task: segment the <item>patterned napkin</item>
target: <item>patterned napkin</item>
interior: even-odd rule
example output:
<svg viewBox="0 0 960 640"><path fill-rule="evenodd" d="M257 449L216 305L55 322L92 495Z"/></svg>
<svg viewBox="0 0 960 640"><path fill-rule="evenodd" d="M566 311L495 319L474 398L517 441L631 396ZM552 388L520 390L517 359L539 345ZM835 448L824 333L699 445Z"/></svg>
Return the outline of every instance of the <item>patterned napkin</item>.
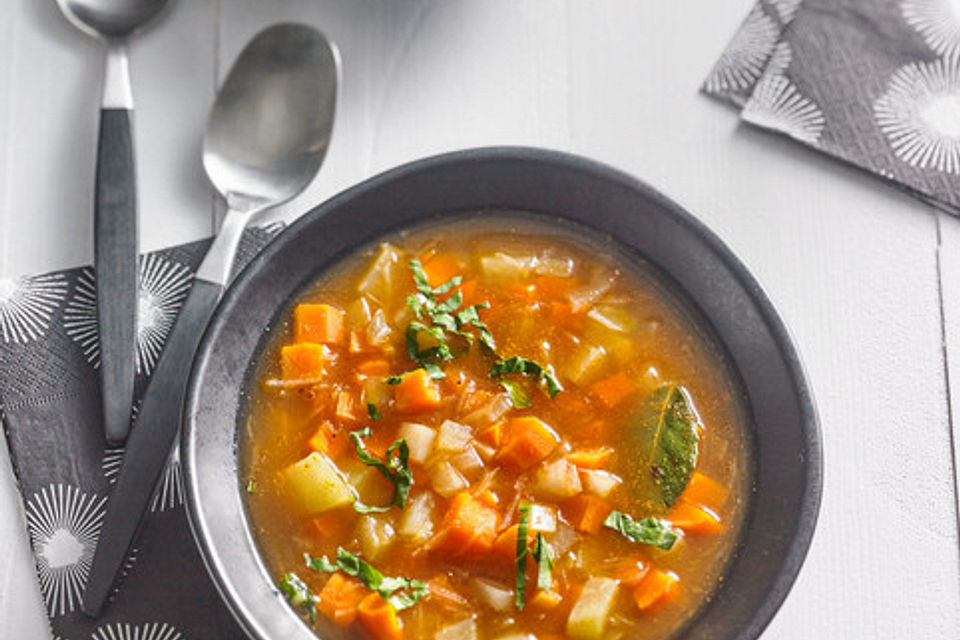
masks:
<svg viewBox="0 0 960 640"><path fill-rule="evenodd" d="M25 510L26 521L44 603L55 638L62 640L221 640L245 637L221 602L206 573L191 536L184 510L178 449L173 452L149 510L148 521L124 569L121 586L101 620L90 620L78 608L111 489L124 451L106 447L101 426L97 368L99 355L93 270L88 267L16 279L0 279L0 405L6 435ZM191 283L192 275L210 241L200 241L141 256L136 365L137 376L135 408ZM248 230L241 243L238 269L252 258L282 227L277 224Z"/></svg>
<svg viewBox="0 0 960 640"><path fill-rule="evenodd" d="M708 76L701 91L742 108L741 117L752 124L777 131L875 174L949 213L960 216L960 4L955 0L802 0L759 0Z"/></svg>

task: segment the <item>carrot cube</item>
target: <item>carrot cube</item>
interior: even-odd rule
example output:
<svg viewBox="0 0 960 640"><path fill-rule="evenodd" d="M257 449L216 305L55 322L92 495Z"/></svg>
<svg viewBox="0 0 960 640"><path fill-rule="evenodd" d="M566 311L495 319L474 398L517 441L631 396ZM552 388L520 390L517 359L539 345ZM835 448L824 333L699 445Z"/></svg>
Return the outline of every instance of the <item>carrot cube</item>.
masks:
<svg viewBox="0 0 960 640"><path fill-rule="evenodd" d="M590 386L590 392L605 405L609 408L614 408L633 393L634 387L629 377L625 373L621 371L607 378L597 381Z"/></svg>
<svg viewBox="0 0 960 640"><path fill-rule="evenodd" d="M332 575L318 595L317 609L332 621L341 626L348 626L356 620L358 607L361 602L370 592L359 579L337 572Z"/></svg>
<svg viewBox="0 0 960 640"><path fill-rule="evenodd" d="M532 610L540 612L548 612L556 610L562 604L563 598L559 593L551 590L538 589L534 596L530 600L526 605Z"/></svg>
<svg viewBox="0 0 960 640"><path fill-rule="evenodd" d="M379 593L370 593L359 603L357 612L360 623L375 640L403 640L403 631L395 607L384 599Z"/></svg>
<svg viewBox="0 0 960 640"><path fill-rule="evenodd" d="M681 499L671 510L666 517L673 525L688 534L699 535L709 535L719 533L722 529L720 518L706 507L693 504Z"/></svg>
<svg viewBox="0 0 960 640"><path fill-rule="evenodd" d="M657 604L671 599L678 591L679 579L674 573L652 568L638 586L634 588L633 593L634 602L640 611L645 611Z"/></svg>
<svg viewBox="0 0 960 640"><path fill-rule="evenodd" d="M389 362L384 359L376 359L372 360L368 360L358 365L357 372L365 376L384 376L389 372L390 368Z"/></svg>
<svg viewBox="0 0 960 640"><path fill-rule="evenodd" d="M604 521L613 509L605 500L591 494L582 493L565 501L562 507L562 511L569 522L579 531L589 533L595 533L599 531Z"/></svg>
<svg viewBox="0 0 960 640"><path fill-rule="evenodd" d="M499 447L502 441L503 423L497 423L486 429L478 434L476 439L480 442L495 448Z"/></svg>
<svg viewBox="0 0 960 640"><path fill-rule="evenodd" d="M400 383L395 386L394 396L397 410L403 413L417 413L434 409L440 406L441 400L439 388L425 369L420 368L403 375Z"/></svg>
<svg viewBox="0 0 960 640"><path fill-rule="evenodd" d="M461 267L453 257L448 254L435 254L422 265L424 272L431 287L438 287L458 275L461 271Z"/></svg>
<svg viewBox="0 0 960 640"><path fill-rule="evenodd" d="M294 325L294 339L296 343L308 343L334 345L340 343L343 338L343 332L344 312L338 308L323 304L300 304L295 307L293 315Z"/></svg>
<svg viewBox="0 0 960 640"><path fill-rule="evenodd" d="M282 376L284 380L318 380L324 377L327 366L331 360L329 352L323 345L308 343L300 343L281 347L281 364Z"/></svg>
<svg viewBox="0 0 960 640"><path fill-rule="evenodd" d="M504 430L503 443L496 457L497 462L516 471L522 471L527 469L547 458L559 443L559 437L551 428L536 417L526 416L512 419L506 423Z"/></svg>
<svg viewBox="0 0 960 640"><path fill-rule="evenodd" d="M690 503L706 505L717 510L722 507L728 495L728 491L726 487L718 482L696 470L692 475L681 497Z"/></svg>
<svg viewBox="0 0 960 640"><path fill-rule="evenodd" d="M495 542L498 514L494 508L468 493L464 492L456 495L451 502L443 518L437 534L428 544L429 549L444 553L451 558L466 556L475 557L491 551Z"/></svg>
<svg viewBox="0 0 960 640"><path fill-rule="evenodd" d="M499 561L509 563L515 561L518 530L518 524L513 524L501 533L496 539L493 545L492 552L493 557ZM528 531L528 548L534 544L536 533L532 531Z"/></svg>
<svg viewBox="0 0 960 640"><path fill-rule="evenodd" d="M566 458L568 462L581 469L586 469L591 470L600 469L609 459L613 453L613 449L608 447L597 447L590 449L580 449L567 454Z"/></svg>
<svg viewBox="0 0 960 640"><path fill-rule="evenodd" d="M640 584L649 572L650 566L644 557L634 556L623 559L617 563L615 570L614 577L619 580L621 585L625 587L636 587Z"/></svg>

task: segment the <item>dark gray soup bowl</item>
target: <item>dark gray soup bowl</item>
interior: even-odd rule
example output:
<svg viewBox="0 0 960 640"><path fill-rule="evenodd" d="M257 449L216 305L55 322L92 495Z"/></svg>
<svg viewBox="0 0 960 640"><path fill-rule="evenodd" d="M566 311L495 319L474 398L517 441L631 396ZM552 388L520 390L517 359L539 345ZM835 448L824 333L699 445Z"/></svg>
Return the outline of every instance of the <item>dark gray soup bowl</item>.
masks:
<svg viewBox="0 0 960 640"><path fill-rule="evenodd" d="M352 250L390 232L455 212L498 210L526 211L575 222L607 235L660 271L667 285L699 312L741 381L752 430L753 491L738 547L712 600L680 635L691 640L746 640L758 637L784 600L802 564L814 530L821 495L822 453L817 417L797 353L779 317L753 277L721 241L686 211L643 183L601 164L561 153L519 148L490 148L448 154L408 164L371 179L318 206L286 230L248 266L229 289L205 333L190 380L182 437L189 519L206 565L222 596L249 636L259 640L313 640L313 633L287 605L269 577L252 534L243 503L238 468L238 440L243 429L246 409L245 389L260 354L293 298L324 269Z"/></svg>

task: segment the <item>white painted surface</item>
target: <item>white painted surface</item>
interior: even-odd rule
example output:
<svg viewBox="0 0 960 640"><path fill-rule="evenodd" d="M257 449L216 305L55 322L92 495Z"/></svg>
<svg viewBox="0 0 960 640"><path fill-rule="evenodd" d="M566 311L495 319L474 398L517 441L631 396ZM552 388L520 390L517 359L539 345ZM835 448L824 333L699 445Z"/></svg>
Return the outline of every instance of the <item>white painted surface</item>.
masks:
<svg viewBox="0 0 960 640"><path fill-rule="evenodd" d="M528 144L569 150L610 163L657 186L709 224L753 270L781 311L804 357L822 420L826 454L826 483L819 527L798 583L764 638L900 638L955 640L960 636L960 564L951 415L960 413L960 224L878 182L789 142L738 124L735 113L697 94L696 87L750 6L750 0L689 0L685 2L460 0L192 0L176 4L166 23L134 43L132 60L140 169L142 245L153 248L199 236L211 226L212 208L196 154L213 84L249 37L262 27L280 20L303 20L324 29L341 47L345 74L340 116L327 163L310 191L277 213L290 219L312 204L382 169L437 151L487 144ZM0 276L79 265L91 257L90 212L99 52L57 17L52 1L24 0L0 26L0 214ZM1 462L0 494L0 637L42 637L44 628L6 460Z"/></svg>

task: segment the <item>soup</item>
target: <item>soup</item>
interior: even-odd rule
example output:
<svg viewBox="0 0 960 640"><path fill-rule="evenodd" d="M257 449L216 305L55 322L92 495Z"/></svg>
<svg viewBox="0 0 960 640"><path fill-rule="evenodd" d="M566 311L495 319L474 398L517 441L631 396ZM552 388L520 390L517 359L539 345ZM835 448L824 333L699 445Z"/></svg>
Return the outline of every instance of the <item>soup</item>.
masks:
<svg viewBox="0 0 960 640"><path fill-rule="evenodd" d="M518 218L463 220L409 231L355 253L324 274L296 303L258 368L242 450L242 470L250 521L267 565L293 607L327 636L452 640L659 639L675 634L709 598L734 547L746 500L748 468L741 406L720 353L646 268L604 244Z"/></svg>

